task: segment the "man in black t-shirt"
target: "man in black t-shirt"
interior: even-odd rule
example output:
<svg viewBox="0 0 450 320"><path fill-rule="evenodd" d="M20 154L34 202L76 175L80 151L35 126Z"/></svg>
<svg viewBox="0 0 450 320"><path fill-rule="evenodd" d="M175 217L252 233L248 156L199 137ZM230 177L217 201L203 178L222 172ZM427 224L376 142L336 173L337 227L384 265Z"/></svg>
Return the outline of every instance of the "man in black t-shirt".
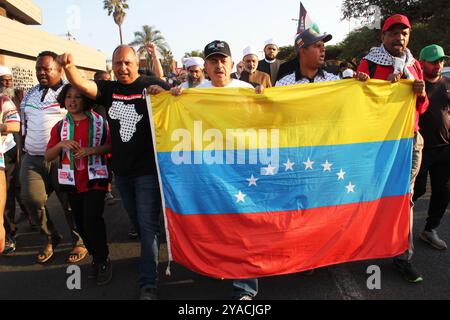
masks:
<svg viewBox="0 0 450 320"><path fill-rule="evenodd" d="M117 47L113 54L113 70L117 81L91 81L83 78L74 63L72 55L67 53L59 56L58 60L64 68L68 79L78 90L106 108L108 121L111 133L113 160L112 167L115 174L116 183L121 194L124 206L130 215L136 217L139 227L141 242L140 277L140 297L143 301L156 299L157 276L157 265L158 261L161 203L149 117L146 101L147 88L152 85L158 85L166 89L170 89L166 83L157 78L140 76L138 72L138 58L134 49L128 46L124 45ZM99 277L101 272L110 272L110 266L99 267Z"/></svg>
<svg viewBox="0 0 450 320"><path fill-rule="evenodd" d="M428 109L420 118L420 130L425 142L423 153L423 159L420 171L416 181L414 193L414 201L426 193L426 189L428 172L430 176L432 190L431 195L426 226L424 231L421 233L420 238L435 248L441 250L447 249L447 245L444 240L440 239L436 230L446 210L450 200L450 109L450 80L441 75L443 68L445 58L448 58L441 47L437 45L431 45L424 48L420 54L420 60L423 68L426 85L426 90L430 103Z"/></svg>

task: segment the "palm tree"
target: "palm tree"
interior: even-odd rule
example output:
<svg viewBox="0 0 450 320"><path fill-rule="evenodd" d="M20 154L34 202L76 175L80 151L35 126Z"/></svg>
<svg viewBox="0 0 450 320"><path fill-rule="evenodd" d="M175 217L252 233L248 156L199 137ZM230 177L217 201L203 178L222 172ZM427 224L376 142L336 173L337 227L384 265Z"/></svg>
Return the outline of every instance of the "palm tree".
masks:
<svg viewBox="0 0 450 320"><path fill-rule="evenodd" d="M134 32L135 40L128 45L135 47L140 55L145 54L145 58L146 58L149 70L152 70L151 65L152 67L152 57L148 53L146 49L146 45L150 42L154 44L157 50L162 57L165 52L170 50L169 46L160 31L155 29L155 27L153 26L144 25L141 31ZM159 57L154 57L157 59Z"/></svg>
<svg viewBox="0 0 450 320"><path fill-rule="evenodd" d="M135 40L129 44L130 46L137 47L137 52L141 53L146 51L146 44L150 42L154 43L161 56L164 50L169 50L169 47L165 39L162 35L160 31L155 29L155 27L153 26L144 25L141 31L134 32Z"/></svg>
<svg viewBox="0 0 450 320"><path fill-rule="evenodd" d="M108 11L108 13L109 17L112 13L114 20L114 22L118 25L119 29L120 39L120 44L123 45L123 41L122 26L126 13L125 10L130 8L129 7L128 3L127 5L127 0L104 0L104 9Z"/></svg>

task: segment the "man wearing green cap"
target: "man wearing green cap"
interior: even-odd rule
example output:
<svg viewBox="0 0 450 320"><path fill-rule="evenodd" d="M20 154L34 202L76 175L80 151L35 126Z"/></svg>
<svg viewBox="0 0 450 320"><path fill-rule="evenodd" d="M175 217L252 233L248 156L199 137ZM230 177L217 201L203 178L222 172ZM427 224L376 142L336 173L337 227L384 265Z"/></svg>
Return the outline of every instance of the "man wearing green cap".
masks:
<svg viewBox="0 0 450 320"><path fill-rule="evenodd" d="M414 202L416 200L426 192L427 179L429 172L431 183L431 195L426 226L424 231L421 233L420 238L435 248L441 250L447 249L447 244L439 238L436 230L446 210L450 200L450 108L450 80L441 75L443 68L445 59L450 57L445 55L443 48L437 45L430 45L421 50L420 59L424 73L424 77L426 85L426 91L430 102L428 110L420 117L420 132L424 138L425 144L423 152L423 159L420 171L416 181L414 196Z"/></svg>

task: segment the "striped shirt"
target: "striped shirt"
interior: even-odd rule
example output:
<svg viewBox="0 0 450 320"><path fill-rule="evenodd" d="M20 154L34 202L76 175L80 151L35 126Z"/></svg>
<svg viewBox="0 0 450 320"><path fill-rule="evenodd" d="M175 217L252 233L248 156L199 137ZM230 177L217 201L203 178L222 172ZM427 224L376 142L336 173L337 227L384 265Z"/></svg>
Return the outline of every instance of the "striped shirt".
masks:
<svg viewBox="0 0 450 320"><path fill-rule="evenodd" d="M27 153L33 156L41 156L45 155L47 145L50 138L51 130L55 124L62 120L67 115L67 110L61 108L57 101L57 97L67 82L61 82L58 86L51 88L42 88L39 84L28 91L21 104L22 126L22 133L25 137L25 144L24 148Z"/></svg>

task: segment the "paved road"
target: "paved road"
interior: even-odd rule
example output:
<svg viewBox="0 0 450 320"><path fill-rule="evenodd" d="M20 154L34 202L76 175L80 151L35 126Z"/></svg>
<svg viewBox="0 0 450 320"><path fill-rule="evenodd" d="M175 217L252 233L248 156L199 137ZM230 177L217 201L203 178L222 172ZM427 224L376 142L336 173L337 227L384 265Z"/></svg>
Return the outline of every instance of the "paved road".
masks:
<svg viewBox="0 0 450 320"><path fill-rule="evenodd" d="M66 286L67 277L65 260L70 250L69 236L67 228L61 215L54 219L56 224L66 241L56 250L55 256L48 265L42 266L35 263L35 257L42 241L40 235L30 231L26 222L19 224L18 251L13 257L0 257L0 299L138 299L137 289L139 244L127 239L128 220L118 199L113 205L106 208L105 216L110 244L111 257L113 261L114 278L110 285L100 288L88 279L86 275L89 264L88 260L81 264L83 276L81 290L69 291ZM299 274L266 278L260 281L260 292L258 299L276 300L345 299L349 300L366 299L374 300L383 299L450 299L450 251L437 251L422 243L416 235L416 254L414 260L417 267L423 273L425 280L422 284L416 285L407 283L399 276L389 260L352 263L319 269L313 275ZM164 272L168 262L164 251L161 255L159 298L167 300L209 300L228 299L231 295L231 281L220 281L200 276L178 265L172 265L172 277L165 277ZM366 285L367 277L366 270L369 265L378 265L381 269L382 290L369 290ZM423 229L429 197L427 195L416 204L415 235ZM442 237L450 243L450 217L448 212L439 231ZM54 196L49 201L49 207L54 216L61 210Z"/></svg>

